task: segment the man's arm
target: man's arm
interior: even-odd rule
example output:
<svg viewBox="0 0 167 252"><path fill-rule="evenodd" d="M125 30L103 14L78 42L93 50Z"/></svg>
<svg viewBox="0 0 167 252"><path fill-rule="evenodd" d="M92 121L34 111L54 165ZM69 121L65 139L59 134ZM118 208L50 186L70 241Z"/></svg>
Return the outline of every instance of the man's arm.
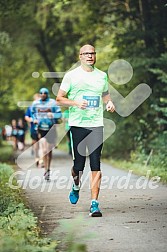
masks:
<svg viewBox="0 0 167 252"><path fill-rule="evenodd" d="M31 109L32 121L34 124L38 124L38 121L36 115L37 117L36 113L35 108L36 110L36 102L35 100L32 104Z"/></svg>
<svg viewBox="0 0 167 252"><path fill-rule="evenodd" d="M56 101L58 102L58 105L66 106L67 107L72 106L76 106L81 109L85 109L87 105L87 101L85 100L78 101L74 100L71 100L66 97L67 93L61 89L59 89Z"/></svg>
<svg viewBox="0 0 167 252"><path fill-rule="evenodd" d="M30 123L34 120L33 119L31 115L31 109L29 106L26 112L24 117L25 121L28 121L26 122Z"/></svg>
<svg viewBox="0 0 167 252"><path fill-rule="evenodd" d="M24 117L25 121L27 121L29 123L33 122L33 118L28 116L26 116Z"/></svg>
<svg viewBox="0 0 167 252"><path fill-rule="evenodd" d="M52 103L51 112L49 112L47 113L48 117L48 118L59 119L63 116L62 115L61 108L60 107L54 99L52 99Z"/></svg>

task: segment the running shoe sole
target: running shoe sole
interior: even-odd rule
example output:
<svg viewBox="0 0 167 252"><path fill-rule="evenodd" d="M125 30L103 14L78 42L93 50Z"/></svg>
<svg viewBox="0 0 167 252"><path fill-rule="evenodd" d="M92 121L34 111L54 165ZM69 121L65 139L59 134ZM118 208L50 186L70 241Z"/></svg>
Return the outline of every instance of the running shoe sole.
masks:
<svg viewBox="0 0 167 252"><path fill-rule="evenodd" d="M98 212L90 213L89 212L89 216L92 217L102 217L102 213L97 211Z"/></svg>

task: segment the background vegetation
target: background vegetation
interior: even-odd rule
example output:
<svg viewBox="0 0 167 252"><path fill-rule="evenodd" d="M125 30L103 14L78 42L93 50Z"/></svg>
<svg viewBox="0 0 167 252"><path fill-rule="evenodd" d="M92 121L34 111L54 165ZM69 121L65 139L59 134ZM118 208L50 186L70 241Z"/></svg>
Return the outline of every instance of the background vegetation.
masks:
<svg viewBox="0 0 167 252"><path fill-rule="evenodd" d="M8 165L0 164L0 178L1 176L0 185L0 251L7 252L11 251L16 252L30 252L28 251L37 252L39 251L44 252L52 252L56 251L57 246L57 242L50 239L42 238L40 236L40 231L37 225L37 219L30 210L26 208L20 196L20 191L11 189L7 184L9 180L9 178L13 173L12 168ZM16 181L13 181L13 185L16 186Z"/></svg>
<svg viewBox="0 0 167 252"><path fill-rule="evenodd" d="M0 162L4 163L3 162L13 163L14 161L14 153L13 146L4 141L2 141L0 147Z"/></svg>
<svg viewBox="0 0 167 252"><path fill-rule="evenodd" d="M147 83L152 89L152 95L138 108L128 117L124 118L115 113L113 116L106 113L106 117L111 118L116 124L116 130L112 137L105 143L104 152L104 157L127 160L141 164L141 165L151 163L153 168L161 167L166 173L167 150L166 146L167 124L167 100L166 96L167 86L167 55L166 51L167 47L167 4L166 0L159 1L155 0L123 0L125 1L94 0L90 1L86 0L35 0L8 0L4 1L0 0L0 15L1 21L0 28L0 47L1 84L0 88L1 96L0 112L1 126L10 122L12 118L17 118L24 114L25 108L21 108L17 106L18 101L24 101L31 100L34 93L38 91L40 87L46 86L52 91L53 83L61 83L61 77L47 79L41 76L43 72L66 72L72 65L78 61L78 50L81 45L88 43L95 45L97 52L97 66L102 70L107 72L110 64L117 59L124 59L132 65L134 71L133 78L125 85L120 86L110 82L124 97L129 93L140 83ZM32 77L32 72L38 72L40 77L36 78Z"/></svg>

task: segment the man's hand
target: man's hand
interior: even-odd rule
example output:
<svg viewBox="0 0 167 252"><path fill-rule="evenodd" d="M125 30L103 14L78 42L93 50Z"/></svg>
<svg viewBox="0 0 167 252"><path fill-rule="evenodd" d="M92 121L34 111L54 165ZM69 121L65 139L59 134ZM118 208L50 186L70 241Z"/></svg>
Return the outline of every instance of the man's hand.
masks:
<svg viewBox="0 0 167 252"><path fill-rule="evenodd" d="M54 116L52 112L48 112L47 115L48 118L52 119Z"/></svg>
<svg viewBox="0 0 167 252"><path fill-rule="evenodd" d="M34 124L38 124L38 120L36 119L34 119L33 122Z"/></svg>
<svg viewBox="0 0 167 252"><path fill-rule="evenodd" d="M108 101L106 105L106 110L110 112L114 112L115 111L115 107L113 103L111 102L113 101Z"/></svg>
<svg viewBox="0 0 167 252"><path fill-rule="evenodd" d="M87 105L88 105L88 101L86 100L82 100L80 101L76 101L76 106L81 109L86 109Z"/></svg>

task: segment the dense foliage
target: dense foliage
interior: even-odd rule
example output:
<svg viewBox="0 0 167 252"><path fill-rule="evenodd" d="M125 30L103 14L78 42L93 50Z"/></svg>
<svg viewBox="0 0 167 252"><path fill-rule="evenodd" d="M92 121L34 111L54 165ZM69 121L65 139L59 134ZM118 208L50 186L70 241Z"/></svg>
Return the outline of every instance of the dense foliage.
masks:
<svg viewBox="0 0 167 252"><path fill-rule="evenodd" d="M14 162L14 151L13 146L9 143L5 141L2 141L2 143L0 139L0 162L3 162L1 163L6 162L4 163L8 162L9 163Z"/></svg>
<svg viewBox="0 0 167 252"><path fill-rule="evenodd" d="M85 43L91 43L95 45L97 50L97 67L107 72L110 64L117 59L124 59L130 63L133 68L133 77L129 82L124 85L117 85L110 80L110 84L124 96L128 95L135 87L141 83L146 83L152 88L152 95L128 117L122 117L116 113L112 115L105 114L116 123L116 131L105 144L104 155L108 157L112 156L122 158L131 158L135 154L137 159L144 155L146 161L150 153L157 161L158 166L160 159L165 167L164 157L166 156L167 112L167 102L166 94L167 88L167 76L166 72L167 62L167 56L166 52L167 46L167 5L166 1L146 0L139 0L135 1L129 0L120 1L98 0L100 1L76 0L42 0L31 0L27 1L17 0L0 1L1 32L0 33L0 64L2 68L0 117L3 119L2 123L10 121L13 116L17 116L26 108L20 108L16 105L18 101L31 100L34 93L38 91L41 86L45 85L51 90L54 83L61 82L61 75L54 78L47 79L42 77L42 72L66 72L72 65L78 61L78 48ZM39 72L39 77L35 78L31 77L33 72Z"/></svg>

